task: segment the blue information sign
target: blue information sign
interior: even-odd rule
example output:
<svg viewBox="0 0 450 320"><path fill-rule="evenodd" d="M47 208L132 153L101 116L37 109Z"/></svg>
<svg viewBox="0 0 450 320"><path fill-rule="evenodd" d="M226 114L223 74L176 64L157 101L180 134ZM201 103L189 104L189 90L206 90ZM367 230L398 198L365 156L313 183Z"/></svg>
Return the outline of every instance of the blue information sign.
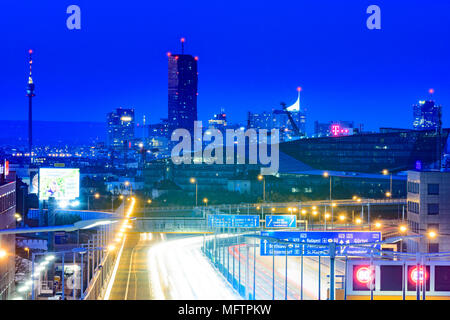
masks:
<svg viewBox="0 0 450 320"><path fill-rule="evenodd" d="M323 244L328 244L333 242L337 245L336 256L358 256L370 254L371 248L381 249L381 244L375 244L372 246L344 246L347 245L381 242L381 232L370 232L330 231L303 231L294 231L290 232L284 231L262 231L260 236L264 236L292 242L292 244L288 244L287 251L287 255L292 256L301 256L303 246L303 256L329 256L329 245L320 246ZM286 245L274 243L267 239L262 238L260 244L260 256L272 256L270 255L283 256L286 254ZM374 255L378 254L375 250Z"/></svg>
<svg viewBox="0 0 450 320"><path fill-rule="evenodd" d="M215 215L208 215L208 227L219 228L257 228L260 226L259 215L243 215L221 214L217 214Z"/></svg>
<svg viewBox="0 0 450 320"><path fill-rule="evenodd" d="M296 215L266 215L265 220L265 227L268 228L295 228L297 219Z"/></svg>

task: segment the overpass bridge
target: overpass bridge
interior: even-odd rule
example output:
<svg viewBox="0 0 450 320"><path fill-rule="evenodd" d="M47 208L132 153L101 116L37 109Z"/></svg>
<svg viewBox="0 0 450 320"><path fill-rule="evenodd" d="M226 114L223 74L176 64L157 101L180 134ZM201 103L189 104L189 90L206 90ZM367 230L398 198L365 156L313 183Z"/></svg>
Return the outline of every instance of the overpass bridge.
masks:
<svg viewBox="0 0 450 320"><path fill-rule="evenodd" d="M211 214L238 214L242 215L249 214L260 216L260 220L263 224L266 214L294 214L298 215L298 221L302 221L307 218L301 216L301 210L314 207L327 209L328 207L332 208L353 207L365 207L368 220L370 223L370 208L377 206L402 206L406 205L406 199L361 199L361 201L357 201L349 199L327 201L326 200L301 202L255 203L250 203L230 205L220 205L197 207L158 207L148 208L136 212L137 219L133 221L133 232L183 233L212 233L215 231L207 227L207 216ZM314 228L313 223L310 227Z"/></svg>
<svg viewBox="0 0 450 320"><path fill-rule="evenodd" d="M224 214L266 213L274 209L279 213L289 212L289 208L295 208L299 209L316 206L317 207L329 207L333 206L340 207L359 207L363 206L367 207L380 206L406 206L407 201L406 198L390 199L360 199L359 200L347 199L328 200L306 201L284 202L247 203L237 204L229 204L201 206L194 207L192 206L183 206L151 207L135 211L137 216L150 217L160 216L169 217L203 217L205 211L213 211Z"/></svg>

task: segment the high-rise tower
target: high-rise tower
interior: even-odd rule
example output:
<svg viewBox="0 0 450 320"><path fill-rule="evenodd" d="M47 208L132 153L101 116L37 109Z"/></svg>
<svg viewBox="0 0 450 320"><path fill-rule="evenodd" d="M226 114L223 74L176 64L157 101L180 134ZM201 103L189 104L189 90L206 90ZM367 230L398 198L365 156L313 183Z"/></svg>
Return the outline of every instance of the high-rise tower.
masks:
<svg viewBox="0 0 450 320"><path fill-rule="evenodd" d="M184 45L185 39L181 38L182 49L180 54L174 54L168 53L168 108L169 136L175 129L182 128L186 129L193 135L194 123L197 119L197 86L198 80L197 63L198 57L194 57L190 55L184 54Z"/></svg>
<svg viewBox="0 0 450 320"><path fill-rule="evenodd" d="M419 103L413 106L413 115L414 119L413 126L415 130L440 130L442 113L442 106L436 104L432 97L434 90L430 89L429 91L430 95L430 99L428 100L419 101Z"/></svg>
<svg viewBox="0 0 450 320"><path fill-rule="evenodd" d="M32 100L35 95L35 85L32 78L32 54L33 52L30 48L29 53L29 76L27 88L28 106L28 139L29 146L30 160L30 164L34 163L33 162L32 153Z"/></svg>

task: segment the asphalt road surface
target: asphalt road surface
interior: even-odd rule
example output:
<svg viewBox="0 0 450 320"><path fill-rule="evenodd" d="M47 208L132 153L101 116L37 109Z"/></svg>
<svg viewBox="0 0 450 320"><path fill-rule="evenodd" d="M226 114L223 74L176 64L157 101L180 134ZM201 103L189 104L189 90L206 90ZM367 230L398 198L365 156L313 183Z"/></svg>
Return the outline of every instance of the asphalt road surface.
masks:
<svg viewBox="0 0 450 320"><path fill-rule="evenodd" d="M239 295L235 292L222 275L217 272L207 258L202 254L201 249L203 241L203 236L181 237L173 237L167 240L164 234L154 233L143 233L139 234L127 234L122 254L113 283L109 299L114 300L178 299L191 300L201 299L214 300L229 300L240 299Z"/></svg>

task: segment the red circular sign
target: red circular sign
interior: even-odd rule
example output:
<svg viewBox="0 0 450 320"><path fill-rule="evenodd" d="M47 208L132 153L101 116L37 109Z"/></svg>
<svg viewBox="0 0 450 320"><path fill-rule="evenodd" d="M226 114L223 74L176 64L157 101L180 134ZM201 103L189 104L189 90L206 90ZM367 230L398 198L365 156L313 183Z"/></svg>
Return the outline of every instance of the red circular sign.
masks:
<svg viewBox="0 0 450 320"><path fill-rule="evenodd" d="M372 273L370 267L363 266L363 267L358 268L356 272L356 278L358 281L359 282L365 284L370 282L372 278Z"/></svg>
<svg viewBox="0 0 450 320"><path fill-rule="evenodd" d="M425 281L427 280L429 276L428 273L424 267L420 266L419 268L416 266L412 268L411 269L409 273L409 278L413 283L417 283L418 279L419 281L419 283L423 283L425 276Z"/></svg>

